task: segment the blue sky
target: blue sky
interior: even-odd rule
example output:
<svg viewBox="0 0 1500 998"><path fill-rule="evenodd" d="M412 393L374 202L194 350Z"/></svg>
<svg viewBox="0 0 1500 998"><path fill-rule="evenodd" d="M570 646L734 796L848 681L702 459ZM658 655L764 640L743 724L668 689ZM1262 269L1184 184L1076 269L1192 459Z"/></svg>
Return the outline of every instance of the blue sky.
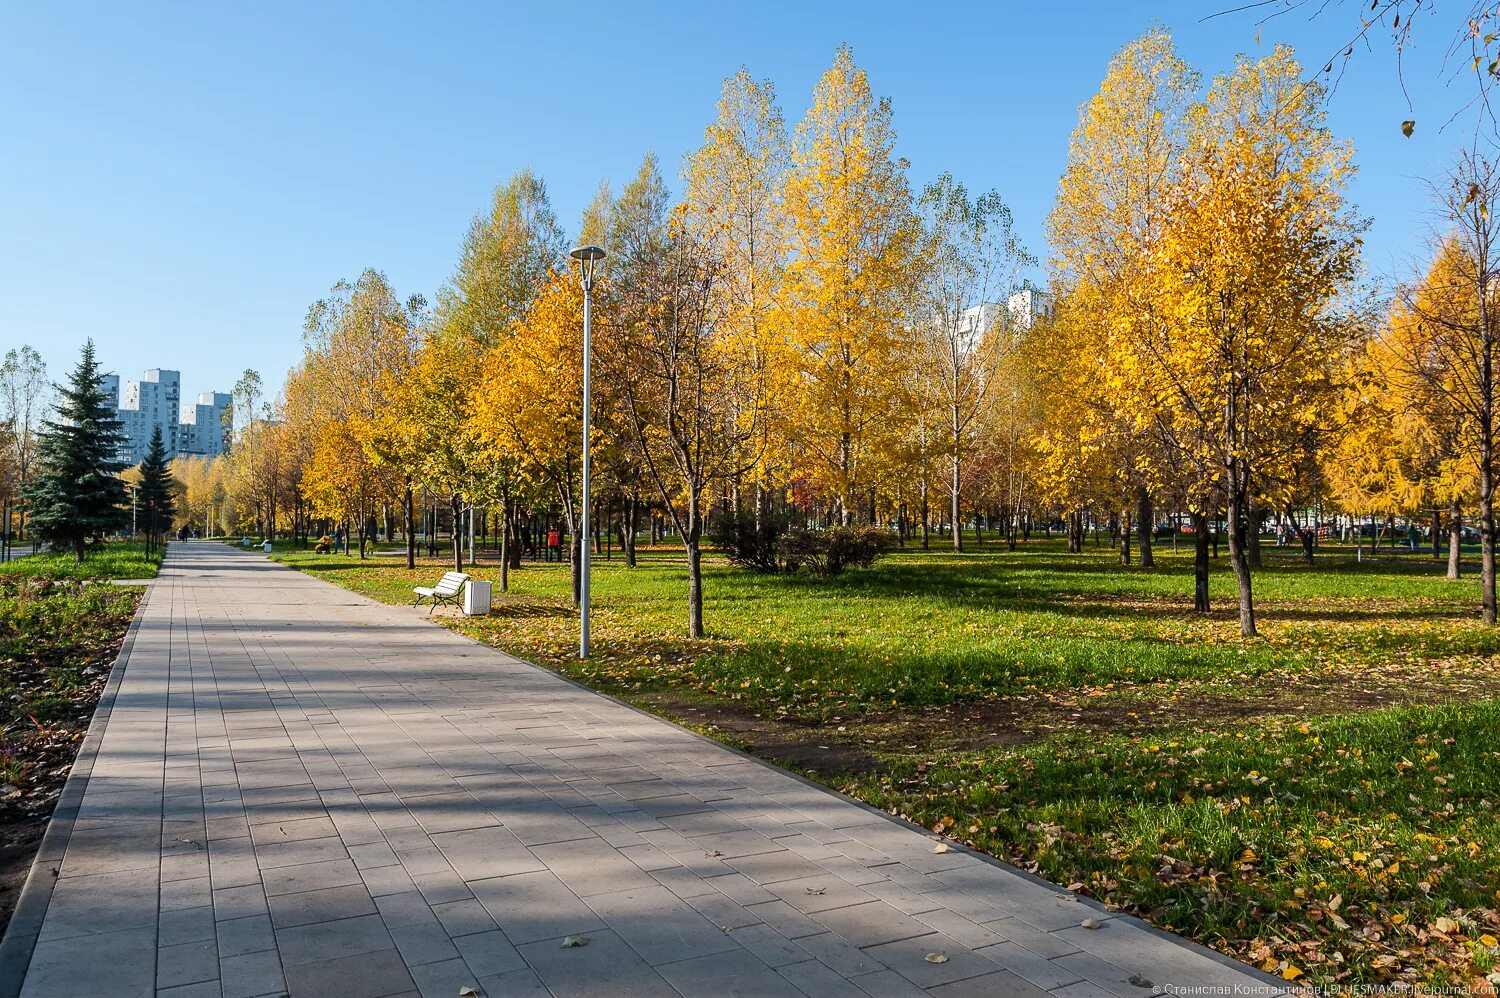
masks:
<svg viewBox="0 0 1500 998"><path fill-rule="evenodd" d="M385 271L400 292L432 295L452 271L462 233L496 183L524 165L543 175L562 219L571 227L601 178L627 180L649 148L674 172L711 117L722 80L742 65L774 81L789 124L802 117L814 82L842 41L850 43L878 93L890 97L914 188L947 169L974 190L999 189L1033 252L1045 256L1043 228L1079 105L1095 91L1111 53L1157 21L1172 29L1183 55L1207 76L1228 69L1236 52L1258 53L1285 39L1312 65L1338 51L1362 5L1345 2L1315 20L1296 12L1259 31L1251 13L1202 20L1226 2L997 4L701 3L29 4L0 0L0 298L6 305L0 349L32 343L59 378L91 335L106 367L132 378L151 365L182 369L184 393L228 389L243 368L256 367L274 387L300 353L301 317L334 281L371 265ZM1430 226L1425 183L1467 137L1462 127L1438 128L1469 96L1462 80L1446 86L1440 60L1453 35L1447 23L1423 21L1405 71L1418 132L1405 140L1398 125L1409 114L1387 41L1357 55L1331 102L1331 125L1359 148L1353 198L1375 222L1367 241L1367 265L1375 275L1401 275L1420 257Z"/></svg>

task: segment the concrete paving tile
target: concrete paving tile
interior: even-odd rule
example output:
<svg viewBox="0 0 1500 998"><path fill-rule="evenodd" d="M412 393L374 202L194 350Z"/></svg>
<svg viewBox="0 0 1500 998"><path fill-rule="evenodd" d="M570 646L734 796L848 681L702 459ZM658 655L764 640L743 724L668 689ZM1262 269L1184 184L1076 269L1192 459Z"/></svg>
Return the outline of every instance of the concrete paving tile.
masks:
<svg viewBox="0 0 1500 998"><path fill-rule="evenodd" d="M457 937L496 929L496 924L476 898L432 905L432 910L450 937Z"/></svg>
<svg viewBox="0 0 1500 998"><path fill-rule="evenodd" d="M1083 975L1072 970L1058 961L1047 959L1013 942L1004 942L976 950L983 956L1031 984L1049 991L1082 981Z"/></svg>
<svg viewBox="0 0 1500 998"><path fill-rule="evenodd" d="M657 966L656 970L683 995L712 995L727 998L785 998L786 980L751 952L741 949L725 953L697 957Z"/></svg>
<svg viewBox="0 0 1500 998"><path fill-rule="evenodd" d="M725 861L726 865L758 884L765 886L795 880L800 880L826 875L826 869L791 852L785 850L777 853L741 857Z"/></svg>
<svg viewBox="0 0 1500 998"><path fill-rule="evenodd" d="M1004 971L1000 971L929 988L928 993L939 998L1045 998L1049 993Z"/></svg>
<svg viewBox="0 0 1500 998"><path fill-rule="evenodd" d="M811 914L876 900L862 890L830 875L819 875L801 879L775 882L766 886L775 895L803 912Z"/></svg>
<svg viewBox="0 0 1500 998"><path fill-rule="evenodd" d="M794 942L764 923L756 923L730 930L729 936L771 968L809 960L810 954Z"/></svg>
<svg viewBox="0 0 1500 998"><path fill-rule="evenodd" d="M283 964L290 967L314 963L327 958L329 953L356 954L392 950L394 945L388 931L377 914L325 922L318 922L276 929L276 940Z"/></svg>
<svg viewBox="0 0 1500 998"><path fill-rule="evenodd" d="M463 880L450 869L436 873L412 876L413 882L429 904L437 904L470 898L473 894Z"/></svg>
<svg viewBox="0 0 1500 998"><path fill-rule="evenodd" d="M347 852L341 840L337 836L286 841L272 841L255 847L256 862L261 869L266 869L348 858Z"/></svg>
<svg viewBox="0 0 1500 998"><path fill-rule="evenodd" d="M174 853L165 854L161 857L160 878L164 884L172 881L194 879L208 876L210 871L208 853L203 849L185 849Z"/></svg>
<svg viewBox="0 0 1500 998"><path fill-rule="evenodd" d="M383 895L375 899L375 903L385 924L390 928L401 926L431 926L439 924L436 916L427 900L417 890L397 894Z"/></svg>
<svg viewBox="0 0 1500 998"><path fill-rule="evenodd" d="M323 998L334 994L342 998L386 998L415 990L416 985L399 952L389 949L290 966L286 970L286 985L290 998Z"/></svg>
<svg viewBox="0 0 1500 998"><path fill-rule="evenodd" d="M219 960L215 940L210 939L163 946L157 952L156 987L160 989L217 980L219 976Z"/></svg>
<svg viewBox="0 0 1500 998"><path fill-rule="evenodd" d="M547 864L534 855L507 829L497 826L448 832L431 836L430 841L440 850L443 857L463 880L472 880L540 871L547 868Z"/></svg>
<svg viewBox="0 0 1500 998"><path fill-rule="evenodd" d="M407 967L416 967L423 964L437 963L458 958L458 951L441 925L434 921L430 924L387 927Z"/></svg>
<svg viewBox="0 0 1500 998"><path fill-rule="evenodd" d="M816 960L811 960L776 968L777 972L794 990L812 998L865 998L865 993L854 985L846 975L827 966Z"/></svg>
<svg viewBox="0 0 1500 998"><path fill-rule="evenodd" d="M358 884L362 882L361 875L349 859L336 859L301 865L268 869L262 872L262 882L267 896Z"/></svg>
<svg viewBox="0 0 1500 998"><path fill-rule="evenodd" d="M473 796L459 789L446 793L420 796L406 801L408 809L426 832L433 833L467 829L498 826L501 822Z"/></svg>
<svg viewBox="0 0 1500 998"><path fill-rule="evenodd" d="M109 995L113 998L149 998L154 992L156 948L154 927L129 929L93 934L87 941L88 959L80 959L79 943L71 937L40 941L35 948L21 992L22 998L52 998L63 995Z"/></svg>
<svg viewBox="0 0 1500 998"><path fill-rule="evenodd" d="M977 923L959 913L946 908L940 908L915 915L915 920L952 938L971 949L978 949L1007 941L1008 937L1001 932Z"/></svg>
<svg viewBox="0 0 1500 998"><path fill-rule="evenodd" d="M698 910L673 895L663 887L653 886L591 896L585 900L607 925L648 963L654 966L682 959L687 955L700 955L731 951L739 947L727 934L727 926L718 924L706 913ZM734 905L725 897L725 904Z"/></svg>
<svg viewBox="0 0 1500 998"><path fill-rule="evenodd" d="M563 948L561 936L520 946L521 953L532 969L556 998L660 998L673 992L672 986L612 932L604 930L587 934L587 944L581 947Z"/></svg>
<svg viewBox="0 0 1500 998"><path fill-rule="evenodd" d="M211 895L210 882L207 876L197 878L165 882L160 885L159 906L162 912L205 906L211 903Z"/></svg>
<svg viewBox="0 0 1500 998"><path fill-rule="evenodd" d="M878 900L811 913L814 919L860 948L930 934L933 927L904 914L892 906Z"/></svg>
<svg viewBox="0 0 1500 998"><path fill-rule="evenodd" d="M905 978L922 987L929 988L999 971L998 965L967 949L955 940L937 933L870 947L865 952ZM948 962L930 963L924 959L930 952L948 956Z"/></svg>
<svg viewBox="0 0 1500 998"><path fill-rule="evenodd" d="M618 849L619 853L627 858L642 870L648 873L681 866L678 861L649 843L642 842L638 845L630 845Z"/></svg>
<svg viewBox="0 0 1500 998"><path fill-rule="evenodd" d="M289 842L335 836L337 832L331 819L323 815L301 818L275 819L258 823L251 822L250 832L253 843L259 849L270 843Z"/></svg>
<svg viewBox="0 0 1500 998"><path fill-rule="evenodd" d="M220 978L223 998L244 998L281 993L285 987L282 965L275 950L265 950L220 959Z"/></svg>
<svg viewBox="0 0 1500 998"><path fill-rule="evenodd" d="M277 930L315 922L327 922L377 913L375 902L361 883L353 886L338 887L272 896L268 899L272 921Z"/></svg>
<svg viewBox="0 0 1500 998"><path fill-rule="evenodd" d="M1145 928L1123 919L1117 918L1102 922L1100 929L1092 930L1074 926L1051 934L1130 972L1159 981L1177 984L1188 981L1231 988L1244 979L1239 969L1225 965L1205 954L1183 947L1158 952L1156 944L1164 941Z"/></svg>
<svg viewBox="0 0 1500 998"><path fill-rule="evenodd" d="M552 873L545 871L473 882L468 886L511 941L518 946L539 940L584 934L604 928L604 923L593 910L575 895Z"/></svg>
<svg viewBox="0 0 1500 998"><path fill-rule="evenodd" d="M1115 963L1088 952L1080 952L1057 958L1053 961L1059 968L1123 998L1138 998L1142 990L1128 982L1132 972ZM1145 968L1152 976L1148 978L1155 981L1160 974L1159 968Z"/></svg>
<svg viewBox="0 0 1500 998"><path fill-rule="evenodd" d="M222 989L219 980L215 980L169 988L158 988L155 993L156 998L222 998Z"/></svg>
<svg viewBox="0 0 1500 998"><path fill-rule="evenodd" d="M693 908L721 929L726 931L736 928L760 923L760 918L744 906L724 895L715 893L711 895L701 895L683 899Z"/></svg>
<svg viewBox="0 0 1500 998"><path fill-rule="evenodd" d="M546 869L563 881L576 894L583 897L631 888L655 886L655 879L614 850L602 851L592 841L572 841L538 846L530 851L541 864L536 869Z"/></svg>
<svg viewBox="0 0 1500 998"><path fill-rule="evenodd" d="M221 921L241 918L253 915L265 915L269 912L264 891L259 883L216 890L212 893L215 918Z"/></svg>
<svg viewBox="0 0 1500 998"><path fill-rule="evenodd" d="M215 935L215 923L212 905L198 907L177 910L161 913L158 922L159 945L165 946L188 942L194 942L213 939Z"/></svg>
<svg viewBox="0 0 1500 998"><path fill-rule="evenodd" d="M827 928L804 913L794 908L786 902L778 899L774 901L755 904L747 907L748 911L789 938L795 939L804 936L828 932Z"/></svg>
<svg viewBox="0 0 1500 998"><path fill-rule="evenodd" d="M706 879L683 867L679 866L650 872L654 880L671 890L676 895L684 899L718 893L712 882L716 878Z"/></svg>
<svg viewBox="0 0 1500 998"><path fill-rule="evenodd" d="M379 896L415 890L416 884L402 865L369 868L358 872L357 876L362 880L372 895Z"/></svg>
<svg viewBox="0 0 1500 998"><path fill-rule="evenodd" d="M218 922L216 927L218 951L221 959L275 948L276 942L270 916L262 914L227 920Z"/></svg>
<svg viewBox="0 0 1500 998"><path fill-rule="evenodd" d="M56 883L39 936L42 941L136 928L149 927L154 936L157 920L158 886L154 869L60 878Z"/></svg>
<svg viewBox="0 0 1500 998"><path fill-rule="evenodd" d="M382 836L379 840L348 845L348 852L358 869L365 870L387 866L396 865L399 861Z"/></svg>
<svg viewBox="0 0 1500 998"><path fill-rule="evenodd" d="M862 975L851 979L852 983L871 998L925 998L927 992L889 969L871 974Z"/></svg>
<svg viewBox="0 0 1500 998"><path fill-rule="evenodd" d="M1032 952L1049 959L1080 952L1080 948L1057 934L1045 932L1015 917L1007 917L984 923L984 927L999 934Z"/></svg>
<svg viewBox="0 0 1500 998"><path fill-rule="evenodd" d="M498 929L485 932L460 936L452 941L469 968L480 977L494 976L525 967L526 963L514 945Z"/></svg>
<svg viewBox="0 0 1500 998"><path fill-rule="evenodd" d="M1086 980L1062 987L1050 992L1055 998L1117 998L1115 993Z"/></svg>
<svg viewBox="0 0 1500 998"><path fill-rule="evenodd" d="M466 987L478 990L479 980L461 959L456 958L441 962L409 967L410 973L422 998L453 998L459 994L461 989ZM496 990L492 992L480 992L509 997L509 992Z"/></svg>
<svg viewBox="0 0 1500 998"><path fill-rule="evenodd" d="M884 964L839 935L830 931L797 937L794 941L822 964L848 978L884 970Z"/></svg>

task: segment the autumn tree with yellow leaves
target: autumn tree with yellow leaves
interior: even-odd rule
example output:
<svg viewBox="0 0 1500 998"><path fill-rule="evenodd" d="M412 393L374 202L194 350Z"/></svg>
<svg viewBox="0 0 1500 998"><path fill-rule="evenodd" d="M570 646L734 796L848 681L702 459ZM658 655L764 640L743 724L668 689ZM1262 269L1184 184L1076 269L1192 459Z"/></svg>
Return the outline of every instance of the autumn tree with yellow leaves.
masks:
<svg viewBox="0 0 1500 998"><path fill-rule="evenodd" d="M1445 228L1436 258L1424 279L1400 292L1389 333L1383 342L1395 407L1416 422L1418 439L1433 449L1437 482L1453 503L1459 502L1465 480L1471 480L1478 514L1481 549L1482 616L1486 625L1497 623L1494 496L1496 469L1497 396L1496 382L1500 353L1500 228L1491 211L1500 196L1500 170L1487 156L1465 152L1437 191L1437 205ZM1458 550L1460 518L1454 510L1452 550ZM1457 554L1450 554L1450 564L1456 570Z"/></svg>
<svg viewBox="0 0 1500 998"><path fill-rule="evenodd" d="M1250 507L1257 494L1272 492L1291 478L1309 435L1334 421L1339 394L1333 372L1350 356L1361 331L1339 307L1358 275L1361 221L1342 193L1353 173L1351 145L1333 138L1324 121L1324 90L1306 81L1290 49L1281 46L1261 60L1241 59L1233 72L1216 79L1203 103L1194 109L1185 169L1168 198L1170 219L1154 267L1154 283L1166 316L1148 341L1151 370L1165 388L1160 400L1174 424L1194 428L1188 436L1201 446L1200 463L1212 467L1227 515L1230 562L1236 576L1241 630L1247 637L1256 633L1248 537Z"/></svg>
<svg viewBox="0 0 1500 998"><path fill-rule="evenodd" d="M1153 260L1170 220L1167 206L1173 185L1179 177L1186 138L1185 124L1200 78L1177 54L1172 38L1157 28L1125 46L1112 59L1098 91L1081 110L1055 207L1048 217L1052 286L1065 322L1078 333L1069 352L1075 369L1054 373L1073 387L1063 390L1073 411L1067 440L1047 441L1042 452L1071 463L1081 442L1118 470L1120 492L1134 495L1142 566L1153 564L1151 537L1154 515L1153 492L1161 489L1164 452L1182 443L1171 438L1170 425L1155 418L1161 386L1146 344L1164 321L1164 303L1152 279ZM1054 475L1076 474L1079 465L1054 465ZM1206 565L1201 608L1206 610ZM1058 432L1049 426L1042 433L1050 438Z"/></svg>
<svg viewBox="0 0 1500 998"><path fill-rule="evenodd" d="M896 156L890 101L875 97L865 72L854 64L852 52L844 46L816 86L813 105L797 129L784 196L790 252L783 292L785 329L799 388L786 400L795 428L795 443L807 459L807 472L845 523L873 503L873 489L882 464L894 458L909 400L910 321L915 303L920 226L913 211L905 163Z"/></svg>

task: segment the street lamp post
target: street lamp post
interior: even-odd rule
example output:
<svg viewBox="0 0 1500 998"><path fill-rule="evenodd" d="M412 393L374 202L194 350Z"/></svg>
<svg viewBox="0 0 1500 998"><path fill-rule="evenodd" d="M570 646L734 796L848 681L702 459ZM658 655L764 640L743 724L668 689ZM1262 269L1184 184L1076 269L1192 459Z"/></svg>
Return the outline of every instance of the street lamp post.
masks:
<svg viewBox="0 0 1500 998"><path fill-rule="evenodd" d="M589 633L590 601L590 499L591 345L591 295L597 263L605 256L605 251L596 245L583 245L570 250L570 256L579 261L581 281L584 294L583 337L582 436L582 487L580 533L580 572L579 595L581 609L579 651L580 659L587 658L590 650Z"/></svg>

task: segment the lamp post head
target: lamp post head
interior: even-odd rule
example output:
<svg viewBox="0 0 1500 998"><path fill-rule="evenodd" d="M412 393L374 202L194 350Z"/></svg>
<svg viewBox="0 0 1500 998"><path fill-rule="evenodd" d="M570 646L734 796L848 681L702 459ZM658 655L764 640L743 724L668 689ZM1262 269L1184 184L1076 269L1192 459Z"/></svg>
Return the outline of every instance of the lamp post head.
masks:
<svg viewBox="0 0 1500 998"><path fill-rule="evenodd" d="M569 253L570 257L579 261L581 279L585 291L591 290L594 276L598 261L604 258L605 254L604 249L596 245L584 245L573 248Z"/></svg>

